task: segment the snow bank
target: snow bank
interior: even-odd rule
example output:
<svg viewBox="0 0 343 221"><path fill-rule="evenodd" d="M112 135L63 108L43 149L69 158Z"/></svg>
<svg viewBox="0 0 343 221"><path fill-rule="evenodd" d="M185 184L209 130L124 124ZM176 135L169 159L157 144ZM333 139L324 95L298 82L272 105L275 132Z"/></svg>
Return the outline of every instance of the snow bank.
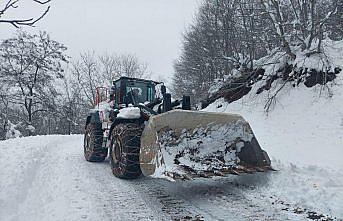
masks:
<svg viewBox="0 0 343 221"><path fill-rule="evenodd" d="M22 183L24 178L32 175L30 174L25 174L26 171L22 168L30 168L35 166L37 161L48 151L48 148L55 147L57 143L60 144L64 144L61 141L63 137L67 138L68 136L59 136L56 135L52 136L45 136L25 137L7 140L0 142L0 164L2 168L8 168L6 169L0 169L0 205L6 202L14 196L16 196L17 192L22 190L10 188L18 183ZM0 209L0 217L2 212ZM12 204L13 208L16 206ZM69 139L63 139L67 141ZM76 137L81 138L78 136L74 136Z"/></svg>

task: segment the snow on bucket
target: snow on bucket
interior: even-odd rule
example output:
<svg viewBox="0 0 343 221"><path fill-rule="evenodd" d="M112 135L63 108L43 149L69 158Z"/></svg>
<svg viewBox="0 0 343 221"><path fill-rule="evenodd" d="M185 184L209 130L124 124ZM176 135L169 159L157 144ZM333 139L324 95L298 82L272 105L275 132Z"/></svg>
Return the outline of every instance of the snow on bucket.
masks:
<svg viewBox="0 0 343 221"><path fill-rule="evenodd" d="M172 111L151 117L144 130L141 139L140 163L142 172L146 176L177 179L186 179L194 177L204 177L217 175L234 174L238 174L242 172L259 171L264 171L270 167L270 161L268 155L260 147L248 123L240 115L221 113L202 112L179 110Z"/></svg>

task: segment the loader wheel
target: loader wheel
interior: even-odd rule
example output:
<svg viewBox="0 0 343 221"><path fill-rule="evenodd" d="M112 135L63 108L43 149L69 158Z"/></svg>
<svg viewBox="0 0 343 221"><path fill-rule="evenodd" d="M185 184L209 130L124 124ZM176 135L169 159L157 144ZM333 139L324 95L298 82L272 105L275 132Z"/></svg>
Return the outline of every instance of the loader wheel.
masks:
<svg viewBox="0 0 343 221"><path fill-rule="evenodd" d="M141 171L139 161L140 143L140 139L142 131L141 127L139 125L132 123L127 123L123 124L119 124L116 126L114 128L111 135L110 160L112 171L115 176L119 178L128 179L135 179L141 175Z"/></svg>
<svg viewBox="0 0 343 221"><path fill-rule="evenodd" d="M103 132L101 126L102 125L91 124L91 123L87 125L84 138L84 155L86 160L90 162L100 162L104 161L107 156L108 150L103 148L102 149Z"/></svg>

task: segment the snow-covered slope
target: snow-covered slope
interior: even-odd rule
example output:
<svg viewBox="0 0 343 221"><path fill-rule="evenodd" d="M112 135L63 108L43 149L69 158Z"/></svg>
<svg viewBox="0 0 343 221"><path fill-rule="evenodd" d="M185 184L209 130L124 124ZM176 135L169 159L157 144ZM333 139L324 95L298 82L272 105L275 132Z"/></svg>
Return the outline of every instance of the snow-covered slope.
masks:
<svg viewBox="0 0 343 221"><path fill-rule="evenodd" d="M301 165L314 165L333 168L343 170L343 162L342 158L343 150L343 84L342 74L336 82L337 84L332 87L333 96L329 98L324 89L320 95L321 86L312 88L298 87L297 88L287 87L279 94L275 107L268 114L264 110L266 97L254 95L247 95L240 100L229 104L221 98L204 110L208 111L236 113L240 114L250 122L255 133L260 143L274 158L282 160L284 162L292 162Z"/></svg>
<svg viewBox="0 0 343 221"><path fill-rule="evenodd" d="M259 142L273 160L274 167L280 170L269 179L265 191L275 194L275 198L283 198L296 205L305 205L309 208L317 209L325 213L343 218L343 131L343 76L341 72L333 83L329 83L328 88L320 85L311 88L307 88L302 84L295 88L290 84L285 86L278 95L274 107L266 114L265 105L268 98L277 88L266 91L259 95L255 94L260 85L256 83L250 93L239 100L229 104L220 98L205 109L207 111L235 113L241 114L251 125ZM273 83L281 85L280 80ZM341 53L336 53L339 59ZM337 56L334 60L338 63ZM343 57L341 63L343 67Z"/></svg>

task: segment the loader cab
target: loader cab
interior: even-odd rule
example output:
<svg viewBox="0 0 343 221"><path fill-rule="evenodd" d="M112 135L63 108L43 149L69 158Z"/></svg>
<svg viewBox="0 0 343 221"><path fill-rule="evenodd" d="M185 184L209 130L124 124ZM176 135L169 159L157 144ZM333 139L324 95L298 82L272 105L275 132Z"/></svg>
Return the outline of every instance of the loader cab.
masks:
<svg viewBox="0 0 343 221"><path fill-rule="evenodd" d="M125 77L121 77L121 78L113 82L111 93L111 100L114 100L116 104L122 107L127 106L131 104L136 105L140 103L153 102L155 101L156 85L160 82L156 82L142 79Z"/></svg>

